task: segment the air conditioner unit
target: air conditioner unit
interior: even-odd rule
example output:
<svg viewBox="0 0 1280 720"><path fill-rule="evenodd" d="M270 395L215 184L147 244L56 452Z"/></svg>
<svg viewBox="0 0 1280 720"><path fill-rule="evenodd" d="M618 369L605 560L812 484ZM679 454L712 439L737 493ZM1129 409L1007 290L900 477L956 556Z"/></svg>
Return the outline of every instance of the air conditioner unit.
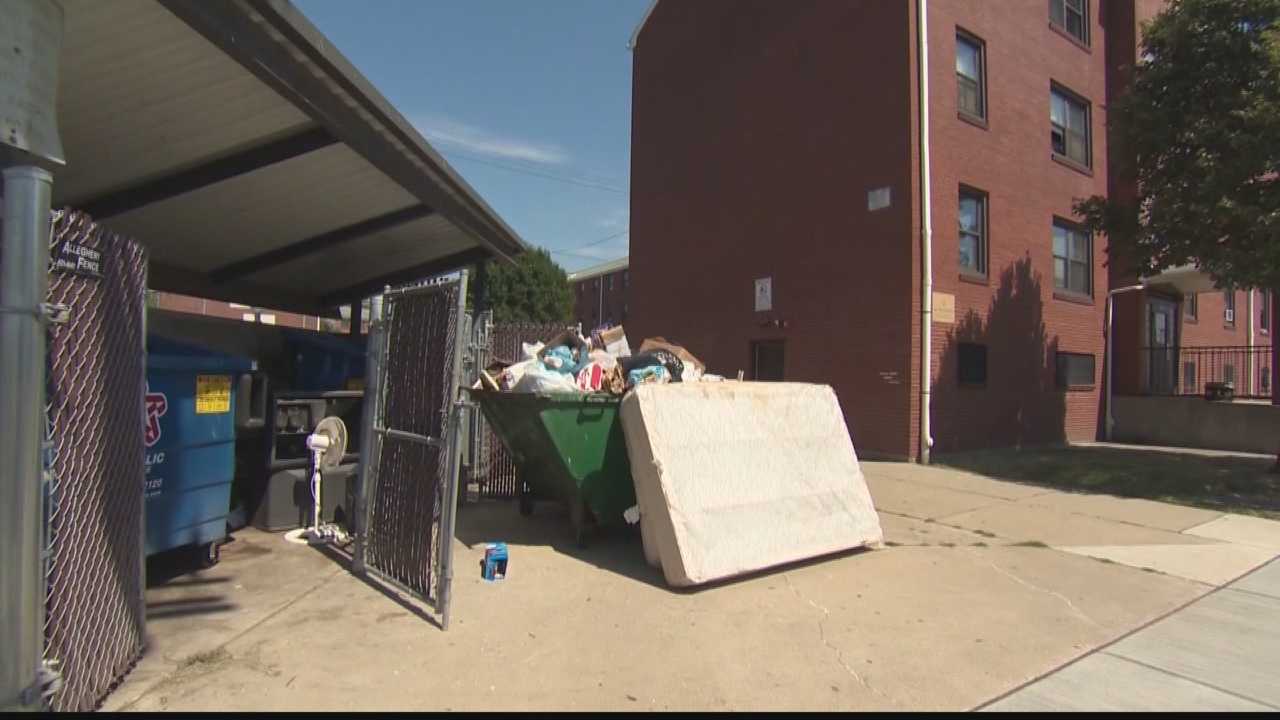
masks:
<svg viewBox="0 0 1280 720"><path fill-rule="evenodd" d="M1234 309L1225 309L1224 312L1224 318L1225 322L1231 323L1235 323L1234 313Z"/></svg>

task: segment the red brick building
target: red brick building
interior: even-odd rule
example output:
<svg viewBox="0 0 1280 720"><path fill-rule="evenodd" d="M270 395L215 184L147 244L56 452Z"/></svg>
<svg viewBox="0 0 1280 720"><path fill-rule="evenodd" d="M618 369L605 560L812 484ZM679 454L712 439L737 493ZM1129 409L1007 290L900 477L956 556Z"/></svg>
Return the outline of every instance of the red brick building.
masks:
<svg viewBox="0 0 1280 720"><path fill-rule="evenodd" d="M633 295L628 335L661 334L685 345L723 375L745 370L748 377L829 383L836 389L859 453L913 459L920 454L923 196L916 2L669 0L656 4L634 39L631 243ZM1099 432L1107 277L1105 240L1085 234L1073 221L1073 201L1109 190L1106 108L1117 65L1132 61L1137 13L1122 0L1054 0L1035 2L928 0L927 92L932 241L931 434L935 451L1096 438ZM1213 312L1213 298L1201 298L1201 316Z"/></svg>
<svg viewBox="0 0 1280 720"><path fill-rule="evenodd" d="M1114 381L1116 394L1202 394L1205 382L1233 380L1238 395L1271 396L1271 344L1272 321L1271 294L1263 291L1230 290L1184 295L1169 288L1153 288L1140 292L1116 294L1114 312ZM1106 3L1109 27L1124 28L1124 32L1110 32L1105 40L1108 62L1108 100L1114 100L1129 88L1129 69L1140 53L1141 24L1153 18L1165 4L1164 0L1132 0ZM1108 192L1112 197L1133 198L1136 186L1133 178L1124 176L1123 147L1112 146ZM1108 267L1111 287L1122 288L1136 284L1137 275L1117 262Z"/></svg>
<svg viewBox="0 0 1280 720"><path fill-rule="evenodd" d="M587 333L604 324L616 325L625 324L629 316L630 275L628 258L623 258L612 261L569 274L568 279L573 289L575 305L574 317Z"/></svg>

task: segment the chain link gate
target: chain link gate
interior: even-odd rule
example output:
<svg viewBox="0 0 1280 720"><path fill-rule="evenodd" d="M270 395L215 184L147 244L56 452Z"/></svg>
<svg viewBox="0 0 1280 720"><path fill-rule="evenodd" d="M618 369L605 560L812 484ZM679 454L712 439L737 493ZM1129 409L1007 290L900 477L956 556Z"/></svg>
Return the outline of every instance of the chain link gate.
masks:
<svg viewBox="0 0 1280 720"><path fill-rule="evenodd" d="M367 572L429 603L441 616L441 626L449 627L452 551L461 461L464 404L458 398L462 354L469 337L465 333L466 271L455 281L386 292L383 296L383 318L373 318L370 337L370 390L364 423L365 449L357 517L361 518L353 563L355 572Z"/></svg>
<svg viewBox="0 0 1280 720"><path fill-rule="evenodd" d="M46 587L45 660L60 671L62 687L49 702L58 711L92 711L134 664L143 649L145 617L143 545L144 445L143 441L146 256L140 244L99 227L84 213L66 210L54 214L51 258L98 258L97 272L63 271L56 266L49 279L48 303L66 308L66 322L50 325L47 409L50 441L46 444Z"/></svg>

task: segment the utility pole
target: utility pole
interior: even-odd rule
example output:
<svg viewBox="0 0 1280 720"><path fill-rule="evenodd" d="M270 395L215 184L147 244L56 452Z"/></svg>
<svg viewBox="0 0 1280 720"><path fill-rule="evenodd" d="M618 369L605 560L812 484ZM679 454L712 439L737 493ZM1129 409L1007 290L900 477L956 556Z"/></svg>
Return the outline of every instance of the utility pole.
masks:
<svg viewBox="0 0 1280 720"><path fill-rule="evenodd" d="M50 0L6 0L0 27L0 164L3 180L3 243L0 252L0 590L0 710L38 710L43 707L45 574L43 564L45 528L43 507L45 474L43 446L45 441L46 327L50 313L47 298L53 169L66 163L56 123L56 95L64 13L60 4Z"/></svg>

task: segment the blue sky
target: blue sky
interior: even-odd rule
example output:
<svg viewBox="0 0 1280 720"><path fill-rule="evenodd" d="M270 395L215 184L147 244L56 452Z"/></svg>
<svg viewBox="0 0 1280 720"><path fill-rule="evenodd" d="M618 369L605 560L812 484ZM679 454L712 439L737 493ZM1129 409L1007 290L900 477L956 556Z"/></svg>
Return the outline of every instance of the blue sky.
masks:
<svg viewBox="0 0 1280 720"><path fill-rule="evenodd" d="M627 251L630 124L631 55L625 46L651 0L293 0L297 6L426 137L525 241L553 250L555 259L570 271L626 255Z"/></svg>

